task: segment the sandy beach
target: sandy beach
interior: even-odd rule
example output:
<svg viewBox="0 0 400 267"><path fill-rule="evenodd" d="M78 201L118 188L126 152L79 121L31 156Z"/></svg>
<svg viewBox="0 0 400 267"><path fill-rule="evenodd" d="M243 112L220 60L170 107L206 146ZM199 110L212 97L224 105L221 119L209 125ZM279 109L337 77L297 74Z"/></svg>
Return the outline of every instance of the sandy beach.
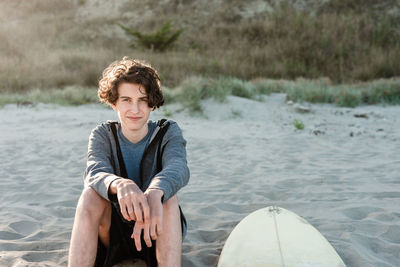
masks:
<svg viewBox="0 0 400 267"><path fill-rule="evenodd" d="M191 172L190 183L179 192L180 203L189 223L188 233L183 244L183 266L216 266L224 242L235 225L249 213L265 206L276 205L290 210L305 218L326 237L349 267L400 266L400 106L362 106L355 108L341 108L327 104L287 104L283 94L274 94L261 101L230 97L223 103L203 101L204 115L191 115L178 105L168 105L166 109L153 112L152 119L156 120L165 117L165 110L172 114L169 118L178 122L187 141L188 162ZM113 110L100 105L87 105L76 107L41 105L30 107L9 105L0 109L0 184L0 266L66 266L69 242L76 205L83 186L82 174L85 168L88 137L92 128L103 121L118 119ZM303 130L297 130L292 123L294 119L301 120L305 126Z"/></svg>

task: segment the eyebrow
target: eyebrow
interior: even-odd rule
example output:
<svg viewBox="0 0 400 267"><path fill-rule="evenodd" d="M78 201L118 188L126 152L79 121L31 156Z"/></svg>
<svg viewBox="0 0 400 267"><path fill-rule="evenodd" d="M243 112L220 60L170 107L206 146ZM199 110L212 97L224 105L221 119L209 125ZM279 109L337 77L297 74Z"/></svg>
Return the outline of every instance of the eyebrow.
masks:
<svg viewBox="0 0 400 267"><path fill-rule="evenodd" d="M127 99L131 99L131 97L127 96L120 96L119 98ZM147 96L144 96L137 98L143 100L144 99L148 99L148 97Z"/></svg>

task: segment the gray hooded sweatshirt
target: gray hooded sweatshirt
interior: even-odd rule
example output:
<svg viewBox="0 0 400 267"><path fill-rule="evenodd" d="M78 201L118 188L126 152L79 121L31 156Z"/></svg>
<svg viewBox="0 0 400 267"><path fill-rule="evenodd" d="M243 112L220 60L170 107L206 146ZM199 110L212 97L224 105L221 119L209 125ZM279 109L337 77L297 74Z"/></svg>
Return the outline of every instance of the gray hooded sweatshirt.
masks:
<svg viewBox="0 0 400 267"><path fill-rule="evenodd" d="M141 176L142 186L141 190L144 191L148 188L155 189L159 189L164 192L163 203L178 192L178 190L187 184L190 176L186 158L186 142L177 123L171 120L168 120L156 128L144 153L141 163ZM86 170L84 176L85 186L89 186L97 192L105 199L110 201L108 190L112 182L117 179L121 179L120 175L120 165L118 159L115 140L111 128L111 121L107 121L93 129L90 135L89 139ZM169 127L160 144L156 134L169 123ZM161 153L161 162L157 162L159 153ZM120 122L115 127L121 127Z"/></svg>

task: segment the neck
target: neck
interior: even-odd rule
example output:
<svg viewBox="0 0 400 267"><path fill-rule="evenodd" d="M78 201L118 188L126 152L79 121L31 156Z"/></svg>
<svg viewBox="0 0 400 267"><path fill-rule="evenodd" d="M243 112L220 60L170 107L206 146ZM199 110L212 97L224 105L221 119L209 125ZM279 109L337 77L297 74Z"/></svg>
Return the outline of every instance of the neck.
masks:
<svg viewBox="0 0 400 267"><path fill-rule="evenodd" d="M122 125L121 124L122 130L122 134L131 142L135 144L136 143L143 139L147 134L148 132L148 125L147 123L140 129L136 130L132 130L128 129Z"/></svg>

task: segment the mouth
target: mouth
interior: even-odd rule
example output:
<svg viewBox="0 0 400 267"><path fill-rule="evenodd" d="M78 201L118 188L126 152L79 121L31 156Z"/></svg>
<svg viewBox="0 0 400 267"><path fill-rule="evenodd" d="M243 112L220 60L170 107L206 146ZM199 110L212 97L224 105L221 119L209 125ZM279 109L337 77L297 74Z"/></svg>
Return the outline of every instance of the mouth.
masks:
<svg viewBox="0 0 400 267"><path fill-rule="evenodd" d="M135 122L140 120L141 118L142 117L131 116L126 117L131 121L134 121Z"/></svg>

